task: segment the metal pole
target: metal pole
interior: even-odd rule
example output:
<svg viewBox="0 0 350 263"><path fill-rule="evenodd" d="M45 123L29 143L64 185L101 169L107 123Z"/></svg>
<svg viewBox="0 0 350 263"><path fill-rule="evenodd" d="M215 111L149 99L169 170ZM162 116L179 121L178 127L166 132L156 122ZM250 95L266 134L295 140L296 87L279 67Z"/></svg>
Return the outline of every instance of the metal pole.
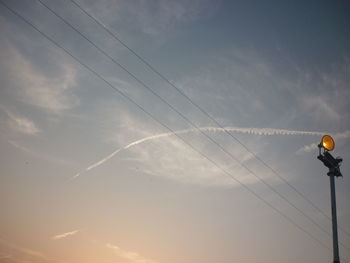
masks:
<svg viewBox="0 0 350 263"><path fill-rule="evenodd" d="M334 259L333 263L340 263L339 255L338 238L337 223L336 204L335 184L334 174L331 171L329 174L330 181L331 199L332 220L333 243L333 255Z"/></svg>

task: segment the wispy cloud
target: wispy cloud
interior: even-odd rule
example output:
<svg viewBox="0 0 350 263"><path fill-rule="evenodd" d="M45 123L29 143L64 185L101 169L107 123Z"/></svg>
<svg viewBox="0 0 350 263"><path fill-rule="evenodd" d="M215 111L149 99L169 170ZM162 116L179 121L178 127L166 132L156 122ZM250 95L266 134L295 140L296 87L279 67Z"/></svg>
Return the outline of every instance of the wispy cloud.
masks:
<svg viewBox="0 0 350 263"><path fill-rule="evenodd" d="M13 52L13 56L10 62L10 69L12 73L21 76L16 78L15 83L18 88L18 97L24 102L52 112L57 113L69 109L77 104L78 100L71 92L71 88L75 86L75 70L68 64L61 64L61 74L59 74L54 77L50 77L41 71L32 64L22 55L18 52Z"/></svg>
<svg viewBox="0 0 350 263"><path fill-rule="evenodd" d="M313 143L311 144L305 145L300 148L295 152L298 154L299 154L307 152L311 152L317 149L317 147L318 143Z"/></svg>
<svg viewBox="0 0 350 263"><path fill-rule="evenodd" d="M77 105L79 101L78 97L74 95L73 90L76 86L76 69L70 61L63 58L51 47L47 46L40 46L30 38L25 36L20 29L5 21L2 30L9 31L8 35L12 36L1 41L2 48L0 51L0 65L1 71L0 75L7 81L3 83L4 90L5 88L8 94L12 94L19 101L26 104L32 105L51 113L60 113ZM40 56L32 57L25 51L29 46L33 52L40 49ZM50 56L45 58L45 62L42 62L42 56Z"/></svg>
<svg viewBox="0 0 350 263"><path fill-rule="evenodd" d="M11 126L16 130L26 134L30 134L31 135L36 134L40 131L34 123L34 122L26 118L17 116L12 116L12 121Z"/></svg>
<svg viewBox="0 0 350 263"><path fill-rule="evenodd" d="M28 258L28 256L36 262L38 261L41 262L60 262L55 260L48 257L48 256L41 252L31 249L20 246L12 243L4 239L0 238L0 244L5 247L13 251L15 255L8 255L11 260L15 262L32 262L30 261L26 261L21 258L24 257Z"/></svg>
<svg viewBox="0 0 350 263"><path fill-rule="evenodd" d="M24 253L33 257L35 257L40 258L45 260L49 260L48 257L44 254L40 252L30 249L26 248L17 248L20 250Z"/></svg>
<svg viewBox="0 0 350 263"><path fill-rule="evenodd" d="M61 234L56 235L52 237L53 240L57 240L66 238L72 236L73 236L79 233L80 232L82 231L80 230L76 230L72 231Z"/></svg>
<svg viewBox="0 0 350 263"><path fill-rule="evenodd" d="M319 142L317 143L313 143L306 145L303 146L296 151L297 154L300 154L306 152L311 152L317 149L318 147ZM335 139L349 139L350 137L350 131L344 131L346 132L339 133L335 133L332 137ZM321 134L323 135L327 134L325 133Z"/></svg>
<svg viewBox="0 0 350 263"><path fill-rule="evenodd" d="M0 105L0 110L4 113L3 117L4 119L3 121L0 117L0 122L3 122L3 125L5 125L13 131L29 135L34 135L40 132L40 130L35 123L31 120L23 116L19 116L18 114L15 114L4 107Z"/></svg>
<svg viewBox="0 0 350 263"><path fill-rule="evenodd" d="M130 1L124 0L118 1L118 4L113 4L113 1L109 0L103 0L93 6L94 10L93 11L95 15L110 24L118 26L122 23L125 23L124 27L131 28L147 35L158 35L172 29L177 25L196 20L202 17L206 17L211 15L217 11L220 1L216 1L200 0L187 1L183 0L174 1L168 0L158 1Z"/></svg>
<svg viewBox="0 0 350 263"><path fill-rule="evenodd" d="M114 253L120 257L128 260L135 263L156 263L156 261L149 259L145 258L136 252L124 250L119 247L118 246L107 243L106 246L108 248L114 251Z"/></svg>
<svg viewBox="0 0 350 263"><path fill-rule="evenodd" d="M324 119L328 119L333 121L337 121L340 120L341 116L333 106L329 103L325 97L320 96L316 96L312 95L314 96L303 97L302 100L303 103L306 111L313 115L313 116L319 120Z"/></svg>

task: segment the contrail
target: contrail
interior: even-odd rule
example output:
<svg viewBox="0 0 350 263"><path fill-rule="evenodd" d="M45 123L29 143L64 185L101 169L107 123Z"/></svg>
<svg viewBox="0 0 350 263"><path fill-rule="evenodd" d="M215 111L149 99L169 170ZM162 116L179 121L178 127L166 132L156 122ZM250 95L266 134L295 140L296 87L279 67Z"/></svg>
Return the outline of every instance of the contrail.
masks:
<svg viewBox="0 0 350 263"><path fill-rule="evenodd" d="M196 132L200 131L217 132L223 132L227 131L240 133L247 134L268 136L277 135L302 135L321 136L327 133L322 132L314 131L299 131L282 129L264 128L252 128L230 127L223 128L213 127L202 127L198 129L186 129L173 132L163 133L156 135L146 137L133 142L125 146L118 149L111 153L107 156L93 164L84 169L72 177L70 180L74 180L82 174L100 166L112 158L117 154L122 151L147 141L158 139L175 135L176 134L182 134ZM350 132L348 131L337 135L340 137L350 137Z"/></svg>
<svg viewBox="0 0 350 263"><path fill-rule="evenodd" d="M104 158L97 162L89 166L84 170L78 173L70 179L73 180L81 175L81 173L89 171L101 165L106 162L120 152L120 151L125 150L131 147L149 140L152 140L173 135L176 133L172 133L168 132L170 133L164 133L157 135L146 137L133 142L123 147L116 150ZM183 132L184 134L185 130L181 131L179 131L179 133Z"/></svg>

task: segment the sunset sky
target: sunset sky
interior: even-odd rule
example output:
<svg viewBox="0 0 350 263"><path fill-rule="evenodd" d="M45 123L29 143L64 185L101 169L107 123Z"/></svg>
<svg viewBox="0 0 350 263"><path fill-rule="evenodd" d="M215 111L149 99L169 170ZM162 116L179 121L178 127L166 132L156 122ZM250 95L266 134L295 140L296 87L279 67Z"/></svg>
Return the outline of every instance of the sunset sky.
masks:
<svg viewBox="0 0 350 263"><path fill-rule="evenodd" d="M329 179L326 175L327 170L317 158L317 145L325 133L334 136L336 146L333 154L344 159L341 169L344 177L336 179L337 201L341 263L350 262L350 2L339 0L328 1L160 0L0 0L0 158L0 263L236 263L307 262L327 263L332 261Z"/></svg>

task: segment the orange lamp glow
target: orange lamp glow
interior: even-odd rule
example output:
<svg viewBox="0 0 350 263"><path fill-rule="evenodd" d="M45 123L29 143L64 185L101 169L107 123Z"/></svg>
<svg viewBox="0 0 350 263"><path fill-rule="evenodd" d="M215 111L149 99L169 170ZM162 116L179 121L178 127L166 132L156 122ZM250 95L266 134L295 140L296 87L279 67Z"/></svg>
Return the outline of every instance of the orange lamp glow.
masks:
<svg viewBox="0 0 350 263"><path fill-rule="evenodd" d="M335 145L334 141L332 137L328 135L324 135L322 138L320 145L320 146L324 148L325 150L330 151L334 150L335 146Z"/></svg>

